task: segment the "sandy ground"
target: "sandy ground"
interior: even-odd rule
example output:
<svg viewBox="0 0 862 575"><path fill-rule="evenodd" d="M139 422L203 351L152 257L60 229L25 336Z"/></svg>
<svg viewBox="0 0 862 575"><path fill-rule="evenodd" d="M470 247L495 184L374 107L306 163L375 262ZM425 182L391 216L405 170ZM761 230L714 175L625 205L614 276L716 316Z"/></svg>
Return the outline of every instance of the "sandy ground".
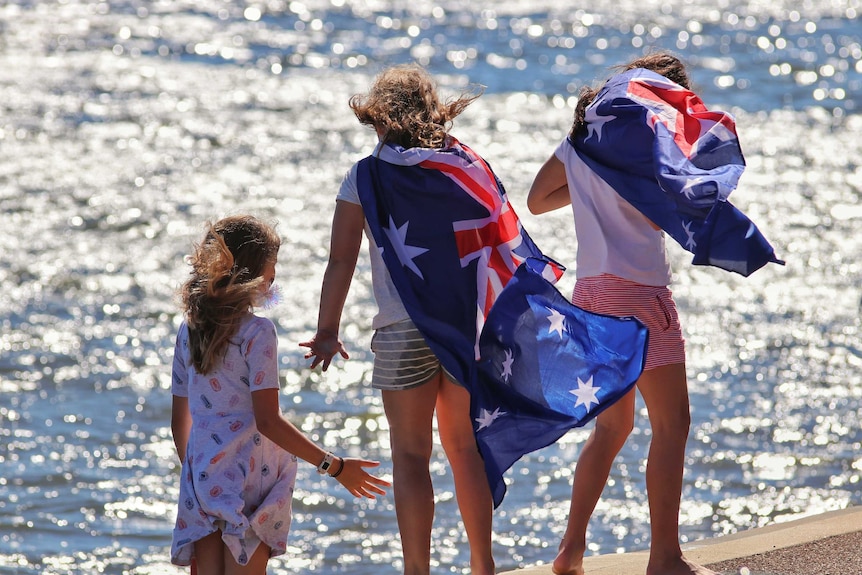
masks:
<svg viewBox="0 0 862 575"><path fill-rule="evenodd" d="M795 520L752 529L729 535L689 543L683 546L684 555L693 562L707 566L723 575L862 575L862 506L832 511ZM586 557L584 566L588 575L644 575L649 556L648 551L637 551L629 553ZM551 565L546 564L512 571L510 575L552 575Z"/></svg>
<svg viewBox="0 0 862 575"><path fill-rule="evenodd" d="M723 561L709 565L712 569L728 575L862 575L862 531L857 531L735 559Z"/></svg>

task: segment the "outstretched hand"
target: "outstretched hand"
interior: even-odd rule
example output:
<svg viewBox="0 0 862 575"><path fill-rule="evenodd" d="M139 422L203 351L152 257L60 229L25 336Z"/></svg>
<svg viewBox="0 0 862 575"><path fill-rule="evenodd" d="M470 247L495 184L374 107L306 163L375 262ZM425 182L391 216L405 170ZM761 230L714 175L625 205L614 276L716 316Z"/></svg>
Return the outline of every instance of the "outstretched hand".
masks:
<svg viewBox="0 0 862 575"><path fill-rule="evenodd" d="M379 462L354 458L342 458L342 466L341 470L336 472L337 476L334 478L338 481L356 497L365 497L371 499L376 499L375 494L380 495L385 495L386 491L382 487L390 487L391 483L383 479L374 476L365 471L364 467L375 467L379 466Z"/></svg>
<svg viewBox="0 0 862 575"><path fill-rule="evenodd" d="M338 339L337 334L326 332L318 331L310 341L299 343L299 345L310 349L304 356L306 359L313 358L312 362L310 367L313 369L322 363L322 370L326 371L335 355L339 354L345 359L349 359L349 355L344 348L342 342Z"/></svg>

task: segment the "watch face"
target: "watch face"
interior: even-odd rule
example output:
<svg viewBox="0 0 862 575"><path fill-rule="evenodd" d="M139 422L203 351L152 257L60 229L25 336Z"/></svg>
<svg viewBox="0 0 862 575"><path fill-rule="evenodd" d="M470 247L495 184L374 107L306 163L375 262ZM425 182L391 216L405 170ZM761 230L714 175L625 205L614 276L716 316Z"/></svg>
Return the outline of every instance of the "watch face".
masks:
<svg viewBox="0 0 862 575"><path fill-rule="evenodd" d="M331 467L334 457L331 453L326 453L323 460L317 468L318 472L321 474L325 474L327 470Z"/></svg>

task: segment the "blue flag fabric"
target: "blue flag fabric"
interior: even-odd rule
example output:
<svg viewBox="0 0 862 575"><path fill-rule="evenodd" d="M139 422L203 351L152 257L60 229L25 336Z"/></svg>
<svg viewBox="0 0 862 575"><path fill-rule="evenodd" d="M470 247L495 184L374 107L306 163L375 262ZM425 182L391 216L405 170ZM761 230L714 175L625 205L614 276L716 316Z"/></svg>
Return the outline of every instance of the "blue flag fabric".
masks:
<svg viewBox="0 0 862 575"><path fill-rule="evenodd" d="M585 424L603 409L631 389L643 369L647 330L636 320L614 318L588 313L569 303L553 285L564 269L543 255L524 230L507 199L502 185L484 160L453 138L446 149L433 150L384 146L358 164L357 187L368 226L409 315L447 371L470 390L474 430L496 506L501 503L506 490L503 474L523 455L554 442L569 429Z"/></svg>
<svg viewBox="0 0 862 575"><path fill-rule="evenodd" d="M697 95L660 75L646 69L635 69L614 76L607 82L585 112L587 131L568 140L586 164L625 199L694 255L692 264L713 266L747 276L770 262L784 264L776 256L773 248L751 220L727 200L736 187L745 165L732 117L725 112L708 110Z"/></svg>
<svg viewBox="0 0 862 575"><path fill-rule="evenodd" d="M495 501L501 500L506 490L501 476L524 454L553 443L570 429L584 425L630 390L643 371L648 331L637 319L598 315L584 310L570 303L539 271L542 262L531 258L521 265L490 311L480 340L481 358L478 384L472 390L475 406L476 435L488 477L497 479L491 486Z"/></svg>

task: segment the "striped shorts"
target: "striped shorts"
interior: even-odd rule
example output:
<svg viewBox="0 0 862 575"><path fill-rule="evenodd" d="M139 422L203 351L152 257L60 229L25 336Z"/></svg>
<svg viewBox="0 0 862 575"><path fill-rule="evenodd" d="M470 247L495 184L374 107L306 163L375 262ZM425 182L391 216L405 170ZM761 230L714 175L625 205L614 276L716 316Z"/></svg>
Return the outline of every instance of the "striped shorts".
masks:
<svg viewBox="0 0 862 575"><path fill-rule="evenodd" d="M685 362L685 351L684 340L675 303L670 290L665 286L648 286L608 274L597 276L579 278L576 282L572 299L574 304L588 311L620 317L634 316L646 326L649 332L645 370Z"/></svg>
<svg viewBox="0 0 862 575"><path fill-rule="evenodd" d="M443 369L440 362L412 321L407 319L376 330L371 341L371 349L374 354L373 372L371 384L374 388L384 390L404 390L420 386L433 378ZM455 380L444 369L444 373L453 381Z"/></svg>

